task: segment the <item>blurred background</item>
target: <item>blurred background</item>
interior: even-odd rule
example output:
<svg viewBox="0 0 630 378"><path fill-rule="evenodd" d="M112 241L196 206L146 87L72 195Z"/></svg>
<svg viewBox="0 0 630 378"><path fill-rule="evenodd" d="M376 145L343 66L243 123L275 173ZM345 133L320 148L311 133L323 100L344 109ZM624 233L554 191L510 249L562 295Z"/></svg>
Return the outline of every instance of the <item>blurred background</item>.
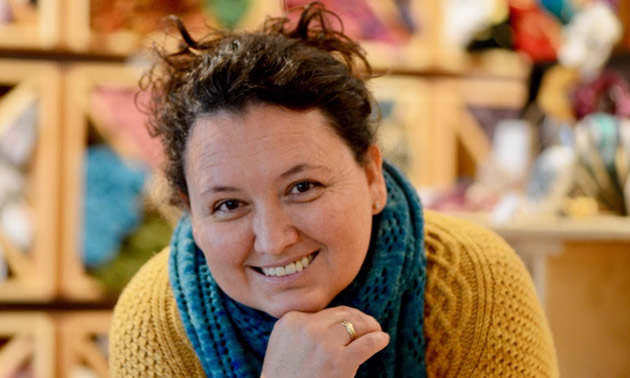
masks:
<svg viewBox="0 0 630 378"><path fill-rule="evenodd" d="M362 43L374 68L383 75L370 84L381 111L379 140L388 159L400 166L416 185L426 207L452 213L495 229L514 247L530 271L554 336L563 377L630 377L630 57L630 0L322 0L342 18L346 33ZM159 170L163 152L144 130L144 116L134 104L145 102L147 93L137 95L139 78L150 65L152 44L172 44L172 27L162 18L177 13L191 29L201 33L206 25L228 29L250 29L259 26L267 14L280 15L288 8L304 6L309 0L0 0L0 377L107 377L107 334L111 311L121 290L143 262L167 245L177 211L166 206L164 182Z"/></svg>

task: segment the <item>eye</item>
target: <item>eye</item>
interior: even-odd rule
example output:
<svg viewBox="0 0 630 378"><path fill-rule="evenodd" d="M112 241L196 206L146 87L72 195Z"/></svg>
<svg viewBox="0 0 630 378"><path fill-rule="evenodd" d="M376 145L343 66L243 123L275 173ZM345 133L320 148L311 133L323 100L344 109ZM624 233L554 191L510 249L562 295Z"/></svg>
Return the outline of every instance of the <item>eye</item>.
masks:
<svg viewBox="0 0 630 378"><path fill-rule="evenodd" d="M300 181L290 186L287 193L291 197L300 201L309 201L314 199L318 197L323 187L324 186L320 183L312 181Z"/></svg>
<svg viewBox="0 0 630 378"><path fill-rule="evenodd" d="M311 182L300 182L296 184L291 188L291 192L305 193L306 192L312 189L315 185L315 183Z"/></svg>
<svg viewBox="0 0 630 378"><path fill-rule="evenodd" d="M213 212L232 212L236 210L240 207L242 206L242 205L241 201L233 199L229 199L227 200L221 201L216 204L213 208Z"/></svg>

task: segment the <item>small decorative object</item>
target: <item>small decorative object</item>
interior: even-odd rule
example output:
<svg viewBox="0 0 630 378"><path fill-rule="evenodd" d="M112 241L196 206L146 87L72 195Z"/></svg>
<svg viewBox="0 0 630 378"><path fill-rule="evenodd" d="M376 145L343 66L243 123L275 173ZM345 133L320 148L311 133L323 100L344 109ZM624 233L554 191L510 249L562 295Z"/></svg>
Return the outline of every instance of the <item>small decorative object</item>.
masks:
<svg viewBox="0 0 630 378"><path fill-rule="evenodd" d="M564 24L569 23L573 17L575 13L574 4L574 0L537 0L547 11L551 13Z"/></svg>
<svg viewBox="0 0 630 378"><path fill-rule="evenodd" d="M247 13L247 11L251 5L251 0L205 0L205 9L219 21L221 25L228 29L232 29L236 27Z"/></svg>
<svg viewBox="0 0 630 378"><path fill-rule="evenodd" d="M4 207L0 213L0 231L4 234L8 241L12 243L22 251L28 251L32 244L34 237L33 233L32 220L28 211L28 207L24 201L12 201Z"/></svg>
<svg viewBox="0 0 630 378"><path fill-rule="evenodd" d="M535 62L545 62L554 61L557 55L557 51L561 43L562 28L560 23L552 16L542 9L534 0L528 1L519 0L519 1L509 0L510 17L514 38L514 46L516 50L524 52Z"/></svg>
<svg viewBox="0 0 630 378"><path fill-rule="evenodd" d="M533 157L531 156L533 139L533 129L527 121L519 120L502 120L497 123L494 133L493 144L493 159L496 165L501 168L510 181L514 186L518 186L518 182L526 175Z"/></svg>
<svg viewBox="0 0 630 378"><path fill-rule="evenodd" d="M620 142L618 118L607 114L597 113L586 117L575 126L575 144L578 161L576 172L576 181L584 193L598 200L603 208L619 214L626 214L626 209L623 191L624 183L618 173L618 150L623 148Z"/></svg>
<svg viewBox="0 0 630 378"><path fill-rule="evenodd" d="M605 71L598 74L598 75L579 84L572 94L573 107L578 120L590 114L598 112L602 112L616 115L623 118L630 118L630 89L628 83L623 76L615 72L609 71Z"/></svg>
<svg viewBox="0 0 630 378"><path fill-rule="evenodd" d="M566 215L570 217L577 218L582 218L591 217L597 215L599 210L599 206L597 202L594 198L585 196L580 196L573 198L567 198L564 202L563 206L563 210Z"/></svg>
<svg viewBox="0 0 630 378"><path fill-rule="evenodd" d="M526 189L527 206L527 210L533 213L542 214L550 214L557 213L560 209L564 198L568 196L574 185L574 171L576 162L575 153L571 147L563 145L554 145L544 150L534 162Z"/></svg>
<svg viewBox="0 0 630 378"><path fill-rule="evenodd" d="M0 158L0 177L3 177L0 181L0 212L8 204L21 196L21 194L25 185L25 178L23 174L11 164Z"/></svg>
<svg viewBox="0 0 630 378"><path fill-rule="evenodd" d="M576 70L560 65L555 65L546 71L543 77L537 98L537 102L545 114L561 121L574 123L576 119L572 103L567 95L578 80L578 74Z"/></svg>
<svg viewBox="0 0 630 378"><path fill-rule="evenodd" d="M583 6L564 29L564 42L559 50L558 59L563 65L577 69L586 77L592 77L597 74L607 60L614 46L620 39L622 35L622 27L619 20L609 5L602 1L593 1Z"/></svg>
<svg viewBox="0 0 630 378"><path fill-rule="evenodd" d="M22 109L15 109L20 112L16 119L4 128L0 124L0 150L3 156L14 165L18 167L23 167L30 158L34 149L37 137L37 102L34 101L26 103Z"/></svg>
<svg viewBox="0 0 630 378"><path fill-rule="evenodd" d="M497 15L501 10L497 11L497 7L503 8L504 13L507 13L507 6L505 2L493 0L447 0L445 3L445 12L444 31L446 38L462 48L466 46L474 37L477 33L487 28L494 23Z"/></svg>
<svg viewBox="0 0 630 378"><path fill-rule="evenodd" d="M13 244L21 251L28 251L32 244L34 236L32 221L29 212L29 206L23 198L26 179L26 166L32 156L37 136L37 102L33 99L28 91L19 88L5 96L3 103L6 111L12 113L8 118L0 121L0 175L3 179L0 183L0 231L9 243Z"/></svg>

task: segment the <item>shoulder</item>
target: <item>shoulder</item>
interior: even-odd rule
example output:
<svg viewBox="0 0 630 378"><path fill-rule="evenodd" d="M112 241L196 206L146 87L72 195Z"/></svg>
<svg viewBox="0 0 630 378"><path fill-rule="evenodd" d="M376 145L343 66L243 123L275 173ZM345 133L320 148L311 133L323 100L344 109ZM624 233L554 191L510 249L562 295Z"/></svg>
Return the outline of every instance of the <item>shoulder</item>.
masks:
<svg viewBox="0 0 630 378"><path fill-rule="evenodd" d="M110 331L110 370L113 377L178 376L203 376L200 364L187 338L180 320L176 304L168 278L168 262L169 250L165 249L150 260L141 268L124 290L116 305Z"/></svg>
<svg viewBox="0 0 630 378"><path fill-rule="evenodd" d="M427 366L431 376L530 376L541 377L558 375L553 343L547 322L534 290L529 274L519 258L503 239L491 231L466 221L425 210L425 243L427 259L427 282L425 292L425 334L427 341Z"/></svg>

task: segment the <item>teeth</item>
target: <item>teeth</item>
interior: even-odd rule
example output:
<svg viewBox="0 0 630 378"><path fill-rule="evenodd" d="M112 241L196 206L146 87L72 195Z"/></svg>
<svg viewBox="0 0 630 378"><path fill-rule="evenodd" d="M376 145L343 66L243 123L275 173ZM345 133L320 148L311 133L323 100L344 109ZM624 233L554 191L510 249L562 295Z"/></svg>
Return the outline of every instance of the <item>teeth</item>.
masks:
<svg viewBox="0 0 630 378"><path fill-rule="evenodd" d="M285 267L285 270L286 274L292 274L296 272L296 268L294 263L291 263Z"/></svg>
<svg viewBox="0 0 630 378"><path fill-rule="evenodd" d="M301 271L307 267L311 263L313 259L313 255L310 255L299 260L284 266L264 268L262 268L263 273L267 276L283 276L296 273Z"/></svg>

